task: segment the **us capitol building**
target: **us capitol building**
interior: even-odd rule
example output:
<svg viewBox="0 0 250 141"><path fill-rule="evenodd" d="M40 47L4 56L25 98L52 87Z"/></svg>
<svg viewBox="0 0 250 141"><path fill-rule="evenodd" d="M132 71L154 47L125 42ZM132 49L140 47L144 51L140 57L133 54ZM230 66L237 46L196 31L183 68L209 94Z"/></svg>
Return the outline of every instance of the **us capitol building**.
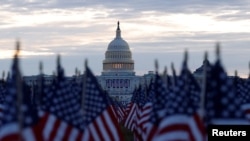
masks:
<svg viewBox="0 0 250 141"><path fill-rule="evenodd" d="M132 53L129 47L129 44L122 38L121 33L120 26L118 20L117 27L115 37L108 45L107 51L105 53L105 58L103 61L103 70L101 74L102 75L96 76L101 87L103 88L103 90L107 91L110 96L115 99L119 101L123 104L125 104L129 102L132 96L132 94L135 88L139 86L140 83L142 85L149 84L150 80L154 77L154 72L149 70L148 74L145 74L141 76L137 76L135 73L134 68L134 61L132 57ZM39 84L38 83L39 74L35 76L24 76L24 81L30 86ZM53 80L53 75L44 75L44 78L45 84L51 84ZM74 77L67 77L68 80L70 80ZM78 77L79 81L83 78L82 77Z"/></svg>

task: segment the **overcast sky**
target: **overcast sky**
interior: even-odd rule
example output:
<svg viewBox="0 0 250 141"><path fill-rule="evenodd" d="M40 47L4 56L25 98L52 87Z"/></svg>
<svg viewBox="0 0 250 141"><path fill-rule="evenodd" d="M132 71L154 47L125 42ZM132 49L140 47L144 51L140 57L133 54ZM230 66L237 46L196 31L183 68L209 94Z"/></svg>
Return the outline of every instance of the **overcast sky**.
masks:
<svg viewBox="0 0 250 141"><path fill-rule="evenodd" d="M44 0L0 0L0 71L9 71L11 63L11 59L14 53L16 39L19 39L21 43L21 69L23 75L37 75L39 72L38 65L41 60L44 65L44 73L51 74L56 68L56 56L60 53L62 62L66 75L70 76L74 74L76 68L83 70L84 59L88 59L88 63L90 67L96 75L100 75L102 71L102 62L108 45L114 38L118 19L119 20L123 38L128 42L135 62L135 70L137 75L142 75L146 73L150 70L154 70L154 61L156 58L159 62L159 68L162 72L165 66L170 67L171 62L173 62L178 73L181 66L185 49L187 49L189 54L188 66L192 72L202 64L204 52L208 50L208 56L211 63L215 60L215 43L220 41L222 62L229 75L233 75L236 69L241 77L247 77L249 72L248 66L250 59L250 2L242 0L241 1L233 0L163 0L128 0L124 3L116 0L78 0L49 0L45 2Z"/></svg>

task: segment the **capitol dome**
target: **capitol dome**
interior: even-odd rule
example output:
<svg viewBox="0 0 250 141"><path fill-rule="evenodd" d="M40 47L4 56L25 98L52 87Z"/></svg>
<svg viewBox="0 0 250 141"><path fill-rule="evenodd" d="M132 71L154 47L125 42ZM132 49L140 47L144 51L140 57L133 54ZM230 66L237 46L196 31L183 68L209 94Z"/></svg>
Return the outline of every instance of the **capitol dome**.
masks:
<svg viewBox="0 0 250 141"><path fill-rule="evenodd" d="M115 38L109 43L107 50L105 54L105 58L103 62L103 72L133 72L134 68L134 62L132 59L132 54L129 47L128 43L121 37L121 33L119 21L118 21L117 25L116 34Z"/></svg>
<svg viewBox="0 0 250 141"><path fill-rule="evenodd" d="M121 35L121 31L119 26L119 22L118 21L116 33L116 38L115 36L114 40L111 41L108 46L108 51L129 51L129 46L127 42L123 39L122 39Z"/></svg>

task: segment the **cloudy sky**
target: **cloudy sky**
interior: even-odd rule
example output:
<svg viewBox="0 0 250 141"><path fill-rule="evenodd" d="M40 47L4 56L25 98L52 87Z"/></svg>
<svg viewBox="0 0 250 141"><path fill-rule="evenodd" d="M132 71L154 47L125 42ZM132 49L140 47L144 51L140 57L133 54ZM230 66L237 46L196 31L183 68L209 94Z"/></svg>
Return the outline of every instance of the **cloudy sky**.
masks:
<svg viewBox="0 0 250 141"><path fill-rule="evenodd" d="M222 62L229 75L233 75L236 69L241 77L247 77L249 72L248 66L250 59L250 2L242 0L241 1L231 0L158 0L128 0L125 2L114 0L76 0L38 0L0 0L0 72L10 70L11 60L14 53L16 39L19 39L21 43L21 69L23 75L35 75L39 73L38 65L41 60L44 65L44 72L47 74L52 74L56 67L56 56L60 54L65 73L69 76L74 74L76 68L83 70L84 59L88 59L88 63L90 67L96 75L100 75L102 70L102 62L104 58L104 54L110 41L114 39L117 22L119 19L123 38L129 43L135 63L135 68L136 74L141 75L146 73L150 70L154 70L154 60L157 59L159 63L159 68L162 72L165 66L170 67L171 62L173 62L178 73L181 66L185 49L187 49L189 54L188 66L192 72L201 65L205 51L208 51L209 60L213 63L215 59L215 43L220 41Z"/></svg>

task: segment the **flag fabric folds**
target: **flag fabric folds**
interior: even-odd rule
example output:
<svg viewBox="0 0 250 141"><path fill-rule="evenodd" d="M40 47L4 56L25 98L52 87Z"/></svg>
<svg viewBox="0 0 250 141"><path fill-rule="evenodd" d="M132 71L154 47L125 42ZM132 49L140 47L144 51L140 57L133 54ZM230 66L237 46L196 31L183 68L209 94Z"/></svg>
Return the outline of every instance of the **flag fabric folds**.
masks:
<svg viewBox="0 0 250 141"><path fill-rule="evenodd" d="M117 121L110 105L106 96L106 95L98 83L96 78L88 67L89 66L86 66L85 75L86 86L85 87L85 93L83 97L83 109L84 117L83 117L86 128L84 132L84 136L85 136L84 140L94 140L96 141L101 140L99 141L107 140L114 141L123 140L119 126L118 121Z"/></svg>

